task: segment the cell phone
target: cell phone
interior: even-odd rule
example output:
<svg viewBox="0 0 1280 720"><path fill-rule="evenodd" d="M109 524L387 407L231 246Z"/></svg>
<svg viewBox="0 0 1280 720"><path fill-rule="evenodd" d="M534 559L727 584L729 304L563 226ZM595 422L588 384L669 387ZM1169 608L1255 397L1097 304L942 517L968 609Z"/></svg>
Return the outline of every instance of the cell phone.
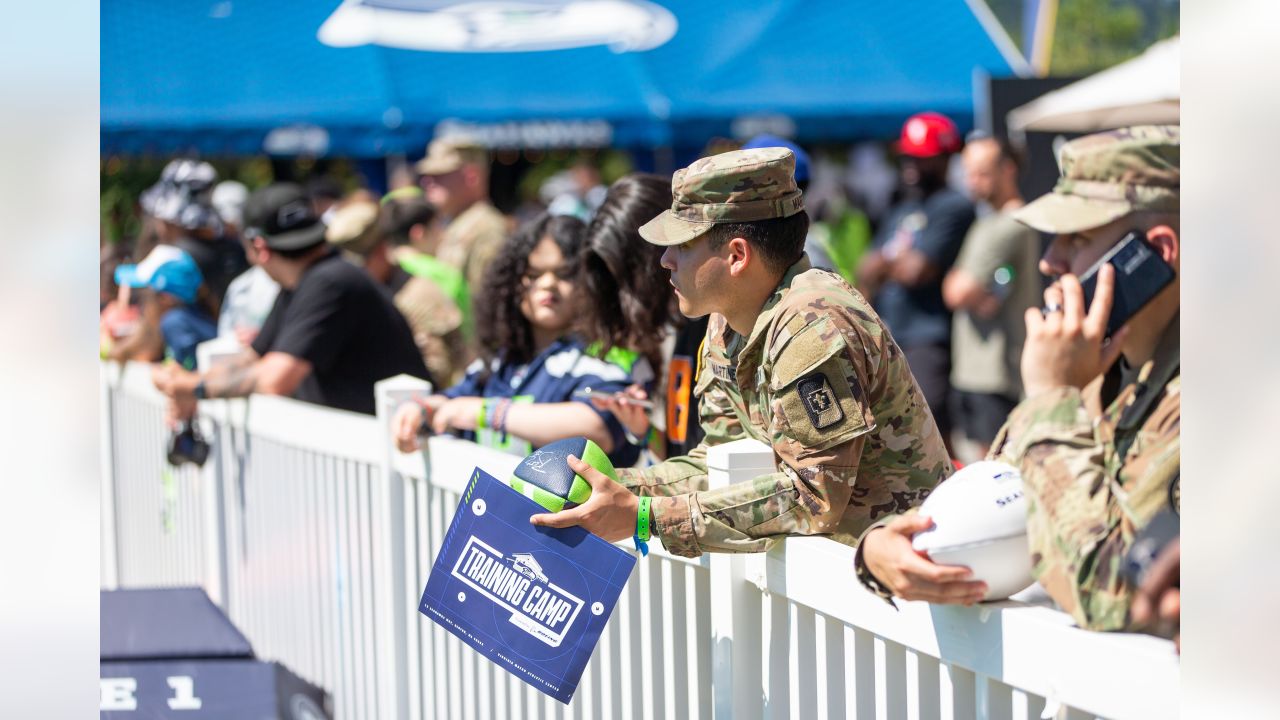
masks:
<svg viewBox="0 0 1280 720"><path fill-rule="evenodd" d="M603 400L616 398L620 399L624 397L632 404L648 410L653 409L654 405L652 401L632 398L619 392L616 393L594 390L587 388L575 391L574 395L580 397L604 399Z"/></svg>
<svg viewBox="0 0 1280 720"><path fill-rule="evenodd" d="M1086 312L1091 305L1096 291L1097 274L1103 265L1109 263L1115 268L1113 303L1106 327L1106 337L1112 335L1174 280L1175 272L1145 240L1145 232L1132 229L1121 241L1080 277Z"/></svg>

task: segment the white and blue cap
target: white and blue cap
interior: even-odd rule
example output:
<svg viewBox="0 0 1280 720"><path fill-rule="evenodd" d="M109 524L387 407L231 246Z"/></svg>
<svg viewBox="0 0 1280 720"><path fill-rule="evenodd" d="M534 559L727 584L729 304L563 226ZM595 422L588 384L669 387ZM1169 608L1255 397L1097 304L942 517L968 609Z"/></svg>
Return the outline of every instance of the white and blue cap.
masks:
<svg viewBox="0 0 1280 720"><path fill-rule="evenodd" d="M137 265L121 265L116 269L114 277L117 285L135 288L145 288L173 295L185 303L194 303L199 288L203 281L202 275L193 258L186 252L172 245L158 245Z"/></svg>
<svg viewBox="0 0 1280 720"><path fill-rule="evenodd" d="M790 149L795 156L794 180L798 183L807 182L810 178L810 160L808 155L799 145L794 142L772 134L760 134L746 141L741 148L742 150L778 147Z"/></svg>

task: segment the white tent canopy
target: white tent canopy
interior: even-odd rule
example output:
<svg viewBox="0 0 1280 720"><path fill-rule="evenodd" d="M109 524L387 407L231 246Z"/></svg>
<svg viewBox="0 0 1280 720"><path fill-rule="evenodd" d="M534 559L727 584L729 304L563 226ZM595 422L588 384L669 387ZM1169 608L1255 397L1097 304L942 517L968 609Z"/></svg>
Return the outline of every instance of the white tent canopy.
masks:
<svg viewBox="0 0 1280 720"><path fill-rule="evenodd" d="M1178 124L1180 115L1180 48L1178 36L1155 44L1139 56L1047 94L1011 111L1008 116L1008 127L1013 132L1037 131L1056 132L1091 132L1139 124Z"/></svg>

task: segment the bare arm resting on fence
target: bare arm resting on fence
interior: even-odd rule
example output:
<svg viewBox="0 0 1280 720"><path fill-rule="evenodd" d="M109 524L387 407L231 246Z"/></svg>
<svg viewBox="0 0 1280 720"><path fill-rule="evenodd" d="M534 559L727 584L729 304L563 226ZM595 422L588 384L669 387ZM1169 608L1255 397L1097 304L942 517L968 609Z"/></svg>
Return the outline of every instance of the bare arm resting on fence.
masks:
<svg viewBox="0 0 1280 720"><path fill-rule="evenodd" d="M311 363L286 353L270 352L260 357L252 348L247 348L238 355L216 365L203 374L184 370L176 366L167 366L156 371L152 377L158 389L170 398L169 414L173 420L185 420L194 415L197 401L196 388L203 383L203 397L210 398L244 397L255 392L276 395L291 395L312 370Z"/></svg>
<svg viewBox="0 0 1280 720"><path fill-rule="evenodd" d="M541 446L568 436L581 435L591 439L607 453L614 449L613 439L601 417L582 403L577 402L512 404L504 411L504 430L536 446ZM401 452L411 452L420 448L419 433L428 430L439 434L452 430L475 430L481 410L482 398L470 396L451 398L441 395L434 395L418 401L406 403L399 408L393 421L393 429L397 445Z"/></svg>

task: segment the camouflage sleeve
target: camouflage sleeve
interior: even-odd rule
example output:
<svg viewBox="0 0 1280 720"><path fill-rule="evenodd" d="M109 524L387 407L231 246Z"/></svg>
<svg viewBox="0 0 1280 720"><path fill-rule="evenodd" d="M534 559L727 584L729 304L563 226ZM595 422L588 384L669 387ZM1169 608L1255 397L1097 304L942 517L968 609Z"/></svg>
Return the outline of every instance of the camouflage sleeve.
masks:
<svg viewBox="0 0 1280 720"><path fill-rule="evenodd" d="M467 361L467 346L462 326L463 316L456 303L445 295L435 283L424 277L414 276L395 296L394 303L409 324L416 344L423 355L424 361L438 388L451 387L460 377Z"/></svg>
<svg viewBox="0 0 1280 720"><path fill-rule="evenodd" d="M846 508L871 499L859 483L859 464L866 438L875 425L864 394L866 373L846 344L838 325L825 317L807 325L780 343L768 379L769 407L760 410L768 424L779 471L727 487L665 498L653 506L658 533L668 553L693 557L705 552L764 552L778 538L793 535L824 535L861 532L861 527L850 526Z"/></svg>
<svg viewBox="0 0 1280 720"><path fill-rule="evenodd" d="M1132 591L1121 572L1123 561L1132 540L1136 519L1125 510L1124 492L1115 473L1107 471L1109 448L1086 409L1080 389L1061 388L1026 400L1015 409L993 445L992 457L1021 468L1028 509L1028 540L1033 562L1033 574L1050 596L1084 628L1096 630L1117 630L1125 626ZM1172 437L1174 458L1177 453L1176 426Z"/></svg>
<svg viewBox="0 0 1280 720"><path fill-rule="evenodd" d="M801 472L784 465L784 471L759 477L748 482L666 498L653 506L656 526L665 549L676 556L696 557L704 552L761 552L767 550L776 539L792 535L821 535L835 532L844 508L849 502L857 467L811 468ZM852 444L859 450L865 438L858 438Z"/></svg>
<svg viewBox="0 0 1280 720"><path fill-rule="evenodd" d="M688 455L669 458L660 463L644 468L618 469L619 481L633 493L640 496L652 496L656 497L678 495L705 488L707 479L706 450L707 446L704 442L692 450Z"/></svg>

